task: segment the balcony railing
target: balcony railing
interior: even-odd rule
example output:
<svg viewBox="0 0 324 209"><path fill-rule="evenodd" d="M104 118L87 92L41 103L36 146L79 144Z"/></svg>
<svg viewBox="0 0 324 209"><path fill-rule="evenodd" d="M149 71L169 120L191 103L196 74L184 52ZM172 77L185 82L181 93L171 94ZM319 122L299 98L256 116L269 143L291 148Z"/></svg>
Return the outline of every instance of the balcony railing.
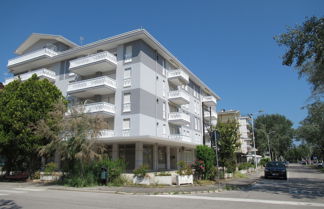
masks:
<svg viewBox="0 0 324 209"><path fill-rule="evenodd" d="M171 112L169 115L169 119L168 117L169 122L174 123L178 125L185 125L190 123L190 116L184 113L178 112Z"/></svg>
<svg viewBox="0 0 324 209"><path fill-rule="evenodd" d="M185 73L182 69L177 69L179 70L173 70L168 72L168 79L172 82L178 85L188 84L189 82L189 75Z"/></svg>
<svg viewBox="0 0 324 209"><path fill-rule="evenodd" d="M56 77L56 76L55 72L44 68L37 70L22 74L18 76L11 78L5 80L4 85L6 85L11 82L20 78L23 81L27 80L32 77L33 74L36 74L38 77L43 78L49 79L51 81L55 81Z"/></svg>
<svg viewBox="0 0 324 209"><path fill-rule="evenodd" d="M179 105L188 104L190 102L190 98L189 93L188 95L185 91L181 90L178 90L174 91L170 91L169 94L169 100Z"/></svg>
<svg viewBox="0 0 324 209"><path fill-rule="evenodd" d="M204 116L206 120L210 120L211 117L211 120L217 120L217 113L215 111L211 111L211 115L209 111L204 111Z"/></svg>
<svg viewBox="0 0 324 209"><path fill-rule="evenodd" d="M202 100L203 103L208 106L216 106L217 102L216 98L213 96L204 96Z"/></svg>
<svg viewBox="0 0 324 209"><path fill-rule="evenodd" d="M103 61L108 62L114 65L117 65L117 58L109 52L107 51L106 51L98 53L89 55L90 56L83 57L70 61L70 69L78 68L87 65Z"/></svg>
<svg viewBox="0 0 324 209"><path fill-rule="evenodd" d="M169 137L169 139L174 141L181 142L186 142L190 143L192 142L192 138L189 136L184 135L180 134L170 134Z"/></svg>
<svg viewBox="0 0 324 209"><path fill-rule="evenodd" d="M106 129L105 130L101 130L98 137L99 139L113 137L115 136L115 134L114 130L110 130Z"/></svg>
<svg viewBox="0 0 324 209"><path fill-rule="evenodd" d="M100 102L96 103L86 104L84 107L84 112L87 113L101 113L99 112L110 114L115 114L115 106L116 105L105 102Z"/></svg>
<svg viewBox="0 0 324 209"><path fill-rule="evenodd" d="M28 61L43 57L52 57L58 55L58 53L52 50L47 48L43 48L23 55L9 60L8 63L8 67Z"/></svg>
<svg viewBox="0 0 324 209"><path fill-rule="evenodd" d="M83 91L87 89L92 89L97 87L101 87L108 88L114 91L116 90L116 81L107 76L100 76L102 77L98 77L90 79L79 81L72 83L68 85L67 92L70 93L76 92ZM95 91L94 89L93 91Z"/></svg>

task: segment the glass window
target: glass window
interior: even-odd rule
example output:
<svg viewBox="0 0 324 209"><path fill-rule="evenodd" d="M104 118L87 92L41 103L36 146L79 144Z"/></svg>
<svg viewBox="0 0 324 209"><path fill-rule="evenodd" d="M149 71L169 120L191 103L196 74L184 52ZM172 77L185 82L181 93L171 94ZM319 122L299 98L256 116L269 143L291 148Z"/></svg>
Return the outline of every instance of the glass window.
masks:
<svg viewBox="0 0 324 209"><path fill-rule="evenodd" d="M131 86L131 68L126 68L124 71L124 87L128 87Z"/></svg>
<svg viewBox="0 0 324 209"><path fill-rule="evenodd" d="M143 145L143 164L148 166L148 169L151 170L153 169L153 146L151 145Z"/></svg>
<svg viewBox="0 0 324 209"><path fill-rule="evenodd" d="M131 94L129 93L124 93L123 100L123 112L127 112L131 111Z"/></svg>
<svg viewBox="0 0 324 209"><path fill-rule="evenodd" d="M133 61L132 60L132 46L130 45L131 46L127 46L125 50L125 63Z"/></svg>
<svg viewBox="0 0 324 209"><path fill-rule="evenodd" d="M130 128L130 118L127 118L123 120L123 130L129 130Z"/></svg>
<svg viewBox="0 0 324 209"><path fill-rule="evenodd" d="M162 132L163 133L161 134L166 135L166 125L164 123L162 129L163 127Z"/></svg>
<svg viewBox="0 0 324 209"><path fill-rule="evenodd" d="M166 104L167 103L163 102L163 119L166 119Z"/></svg>

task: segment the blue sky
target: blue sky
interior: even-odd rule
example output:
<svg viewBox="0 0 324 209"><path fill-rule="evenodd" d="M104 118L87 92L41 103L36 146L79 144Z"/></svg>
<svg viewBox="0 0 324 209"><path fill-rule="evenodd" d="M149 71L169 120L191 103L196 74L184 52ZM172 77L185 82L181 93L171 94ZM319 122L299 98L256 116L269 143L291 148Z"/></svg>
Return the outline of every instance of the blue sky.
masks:
<svg viewBox="0 0 324 209"><path fill-rule="evenodd" d="M112 1L81 0L75 1L60 0L50 1L32 1L2 0L0 4L0 50L0 82L9 76L6 66L8 59L14 57L13 51L33 32L42 33L59 34L79 44L79 36L85 37L84 44L142 27L146 29L222 98L217 109L238 109L243 114L256 112L261 109L268 114L278 113L284 115L295 123L295 128L307 113L300 108L307 104L310 93L310 87L304 79L299 80L295 70L281 65L281 57L285 50L277 45L272 37L286 31L286 27L301 23L305 20L305 16L322 16L324 9L324 1L318 0L280 0L262 1L258 0L234 1L175 0L151 1L132 0Z"/></svg>

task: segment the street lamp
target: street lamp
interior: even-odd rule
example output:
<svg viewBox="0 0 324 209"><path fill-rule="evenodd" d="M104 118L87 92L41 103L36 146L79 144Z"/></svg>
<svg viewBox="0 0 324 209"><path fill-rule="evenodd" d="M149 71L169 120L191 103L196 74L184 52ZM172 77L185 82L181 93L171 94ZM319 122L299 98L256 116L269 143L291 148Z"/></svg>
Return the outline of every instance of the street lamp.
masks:
<svg viewBox="0 0 324 209"><path fill-rule="evenodd" d="M264 111L262 110L260 110L256 113L251 113L247 115L251 118L252 126L252 133L253 147L252 151L254 152L253 158L254 158L255 167L257 168L258 163L257 165L256 155L256 152L257 150L255 146L255 142L254 127L254 120L253 116L254 114L258 114Z"/></svg>

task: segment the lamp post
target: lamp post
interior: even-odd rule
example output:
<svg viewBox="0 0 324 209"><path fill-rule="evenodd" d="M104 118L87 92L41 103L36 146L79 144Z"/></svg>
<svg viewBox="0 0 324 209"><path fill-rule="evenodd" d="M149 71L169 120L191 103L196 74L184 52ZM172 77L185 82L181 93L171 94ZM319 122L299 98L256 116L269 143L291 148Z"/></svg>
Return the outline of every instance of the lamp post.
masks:
<svg viewBox="0 0 324 209"><path fill-rule="evenodd" d="M254 127L254 121L253 114L257 114L255 113L252 113L248 114L251 119L252 127L252 134L253 146L253 150L252 150L254 153L253 157L254 159L255 166L257 169L258 164L256 158L256 152L257 150L255 146L255 142ZM256 113L260 113L264 111L263 110L260 110Z"/></svg>

